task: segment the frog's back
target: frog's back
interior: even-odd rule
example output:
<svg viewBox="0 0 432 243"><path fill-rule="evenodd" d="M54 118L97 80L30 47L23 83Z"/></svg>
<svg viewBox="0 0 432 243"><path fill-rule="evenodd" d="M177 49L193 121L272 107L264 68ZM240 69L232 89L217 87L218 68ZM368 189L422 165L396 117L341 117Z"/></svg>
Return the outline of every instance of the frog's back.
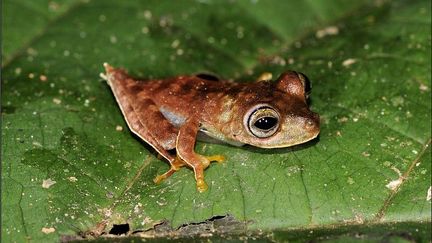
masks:
<svg viewBox="0 0 432 243"><path fill-rule="evenodd" d="M219 80L209 80L194 76L176 76L178 77L168 79L143 81L142 85L142 89L158 106L162 106L184 112L190 113L190 110L197 109L201 109L210 102L223 96L230 90L237 86L237 84L232 82Z"/></svg>
<svg viewBox="0 0 432 243"><path fill-rule="evenodd" d="M155 96L159 96L161 95L165 96L182 97L192 97L205 96L209 94L219 93L223 93L228 89L235 84L231 82L219 80L208 80L200 78L196 76L178 76L173 78L156 80L151 80L143 81L143 85L146 86L146 90L150 92Z"/></svg>

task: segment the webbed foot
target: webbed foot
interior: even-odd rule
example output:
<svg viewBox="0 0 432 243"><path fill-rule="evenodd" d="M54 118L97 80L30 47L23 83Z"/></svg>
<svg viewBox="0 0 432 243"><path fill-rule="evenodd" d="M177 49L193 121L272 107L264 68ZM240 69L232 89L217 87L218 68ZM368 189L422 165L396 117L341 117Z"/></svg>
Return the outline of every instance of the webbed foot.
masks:
<svg viewBox="0 0 432 243"><path fill-rule="evenodd" d="M172 168L171 167L168 171L161 175L158 175L153 179L154 183L158 184L162 182L164 180L171 176L171 175L177 171Z"/></svg>
<svg viewBox="0 0 432 243"><path fill-rule="evenodd" d="M225 157L222 155L217 155L207 156L199 155L202 157L202 161L201 159L204 168L203 168L204 170L209 166L211 162L214 162L221 163L225 161Z"/></svg>
<svg viewBox="0 0 432 243"><path fill-rule="evenodd" d="M197 153L197 155L200 159L202 166L202 170L198 170L201 171L205 170L208 166L209 166L211 162L214 162L221 163L225 161L225 157L222 155L214 155L210 156L198 155ZM196 182L197 190L201 193L207 191L208 187L204 179L204 175L203 172L200 172L196 173Z"/></svg>
<svg viewBox="0 0 432 243"><path fill-rule="evenodd" d="M169 177L177 171L182 167L187 165L193 168L195 173L196 183L197 190L201 193L208 190L208 186L204 179L204 170L209 166L211 162L216 162L221 163L225 161L225 157L222 155L217 155L207 156L195 154L195 163L188 163L181 158L177 155L175 159L170 162L171 167L168 171L161 175L156 176L153 181L157 184L161 183L161 182Z"/></svg>
<svg viewBox="0 0 432 243"><path fill-rule="evenodd" d="M201 179L197 179L196 182L197 190L201 193L207 191L208 187L208 186L204 180L203 178Z"/></svg>

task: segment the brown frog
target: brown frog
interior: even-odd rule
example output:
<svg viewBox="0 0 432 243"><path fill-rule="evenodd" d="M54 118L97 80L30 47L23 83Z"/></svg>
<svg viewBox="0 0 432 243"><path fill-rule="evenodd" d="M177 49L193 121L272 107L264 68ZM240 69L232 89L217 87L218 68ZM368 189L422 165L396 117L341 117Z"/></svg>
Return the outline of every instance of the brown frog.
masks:
<svg viewBox="0 0 432 243"><path fill-rule="evenodd" d="M204 171L212 161L222 162L225 158L221 155L205 156L195 153L194 148L197 136L200 131L210 137L238 146L247 144L262 148L278 148L287 147L306 142L316 137L319 133L319 115L309 110L307 102L307 79L303 74L293 71L284 72L276 81L262 80L250 83L239 83L218 80L212 76L204 75L178 76L166 79L146 80L138 80L131 77L123 70L114 68L105 62L106 73L101 75L107 82L111 88L128 125L131 131L154 148L159 154L169 161L171 168L165 173L156 177L154 181L158 183L171 175L183 166L187 166L193 169L195 176L197 188L200 192L206 191L207 187L204 178Z"/></svg>

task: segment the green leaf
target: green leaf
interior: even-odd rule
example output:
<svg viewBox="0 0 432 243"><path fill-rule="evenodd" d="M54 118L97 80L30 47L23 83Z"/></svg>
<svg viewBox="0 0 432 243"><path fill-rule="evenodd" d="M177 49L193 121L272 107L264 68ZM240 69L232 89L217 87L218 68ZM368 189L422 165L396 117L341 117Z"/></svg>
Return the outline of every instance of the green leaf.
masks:
<svg viewBox="0 0 432 243"><path fill-rule="evenodd" d="M2 25L3 33L7 35L4 42L2 42L2 54L3 64L8 62L14 58L18 53L22 53L26 51L30 54L35 52L29 45L34 40L45 35L45 29L56 22L57 18L63 15L68 10L77 6L81 2L78 0L64 0L59 3L53 1L43 0L33 1L17 0L15 1L4 1L3 6Z"/></svg>
<svg viewBox="0 0 432 243"><path fill-rule="evenodd" d="M197 1L42 1L33 2L8 0L3 3L2 124L2 242L21 242L29 238L36 242L56 241L75 236L108 233L114 224L129 224L131 231L142 231L140 235L160 235L204 234L214 229L227 233L248 235L263 231L274 235L260 239L291 240L319 239L347 240L346 232L367 232L378 228L367 240L378 241L376 235L386 231L409 232L415 240L430 241L431 201L427 196L431 186L431 2L418 0L376 1ZM318 139L293 148L267 150L199 142L195 150L202 154L225 154L226 163L211 165L205 172L209 190L201 194L196 191L192 170L182 169L160 185L155 185L151 180L168 169L168 165L158 158L151 148L130 133L110 90L99 78L103 62L128 69L132 74L144 77L164 77L208 71L229 79L252 81L263 72L271 72L275 76L287 69L302 71L312 80L311 108L321 115L321 133Z"/></svg>

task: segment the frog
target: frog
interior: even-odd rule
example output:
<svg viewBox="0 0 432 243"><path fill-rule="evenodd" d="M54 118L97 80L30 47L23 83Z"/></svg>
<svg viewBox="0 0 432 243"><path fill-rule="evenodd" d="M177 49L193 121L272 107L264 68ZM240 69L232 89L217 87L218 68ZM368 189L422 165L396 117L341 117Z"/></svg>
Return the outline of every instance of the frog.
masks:
<svg viewBox="0 0 432 243"><path fill-rule="evenodd" d="M320 130L320 119L318 114L309 109L310 80L302 73L294 71L285 71L275 80L270 80L268 73L258 80L251 82L235 82L231 80L221 80L213 75L205 74L183 75L162 79L140 79L130 76L123 68L115 68L104 62L105 73L101 73L101 77L108 83L131 132L151 146L158 154L169 162L170 169L154 179L154 183L160 183L172 175L182 167L188 167L193 170L196 183L196 187L199 192L205 192L208 187L204 175L204 170L213 162L222 163L225 159L224 155L217 155L205 156L195 152L195 144L200 134L213 139L236 146L249 145L264 149L272 149L289 147L307 142L318 137Z"/></svg>

